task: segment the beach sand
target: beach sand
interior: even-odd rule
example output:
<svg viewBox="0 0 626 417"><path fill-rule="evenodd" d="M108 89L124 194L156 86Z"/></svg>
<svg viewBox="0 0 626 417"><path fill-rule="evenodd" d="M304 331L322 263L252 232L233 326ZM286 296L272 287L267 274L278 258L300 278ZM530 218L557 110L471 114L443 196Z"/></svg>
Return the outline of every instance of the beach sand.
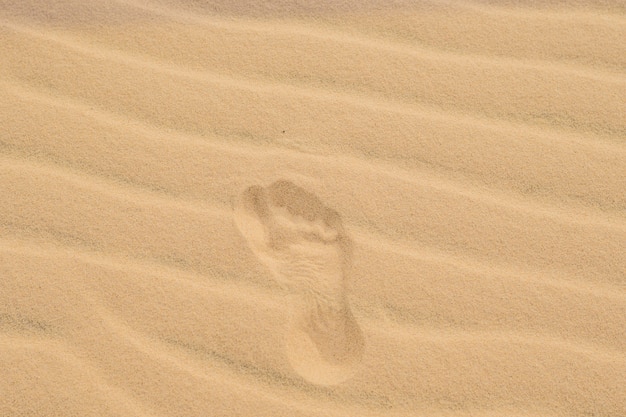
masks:
<svg viewBox="0 0 626 417"><path fill-rule="evenodd" d="M619 1L356 1L282 2L162 0L0 0L0 416L271 416L626 417L626 4Z"/></svg>

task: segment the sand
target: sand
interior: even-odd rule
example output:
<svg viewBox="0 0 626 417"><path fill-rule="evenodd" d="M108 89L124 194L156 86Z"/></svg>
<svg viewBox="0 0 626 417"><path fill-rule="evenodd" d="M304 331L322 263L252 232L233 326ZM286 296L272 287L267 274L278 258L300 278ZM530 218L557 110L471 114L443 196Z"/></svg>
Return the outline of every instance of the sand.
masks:
<svg viewBox="0 0 626 417"><path fill-rule="evenodd" d="M59 1L0 0L0 416L538 416L625 417L626 409L626 3L619 1L354 1L282 2L161 0Z"/></svg>

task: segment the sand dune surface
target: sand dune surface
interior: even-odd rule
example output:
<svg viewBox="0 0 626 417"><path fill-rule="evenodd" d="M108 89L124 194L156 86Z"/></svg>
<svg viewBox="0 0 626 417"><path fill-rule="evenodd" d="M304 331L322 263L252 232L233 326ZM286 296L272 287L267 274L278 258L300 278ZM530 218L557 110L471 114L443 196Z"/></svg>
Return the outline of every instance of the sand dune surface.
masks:
<svg viewBox="0 0 626 417"><path fill-rule="evenodd" d="M587 0L535 2L433 0L281 2L160 0L58 1L0 0L0 416L529 416L625 417L626 409L626 7L620 2Z"/></svg>

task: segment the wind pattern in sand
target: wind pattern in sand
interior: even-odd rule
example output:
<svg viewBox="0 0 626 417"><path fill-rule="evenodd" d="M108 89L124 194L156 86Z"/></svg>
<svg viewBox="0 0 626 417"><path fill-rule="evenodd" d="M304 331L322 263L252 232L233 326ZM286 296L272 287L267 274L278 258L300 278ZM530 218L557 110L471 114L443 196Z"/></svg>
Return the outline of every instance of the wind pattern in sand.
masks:
<svg viewBox="0 0 626 417"><path fill-rule="evenodd" d="M370 0L353 7L327 0L296 7L286 3L199 2L179 0L54 1L0 0L0 416L9 416L512 416L626 416L626 28L626 8L618 2L546 2L543 9L486 1L401 1L392 6ZM361 335L348 376L319 382L299 368L284 345L291 318L299 312L291 290L276 280L239 231L232 204L251 185L267 186L283 179L295 185L337 212L353 246L346 302Z"/></svg>

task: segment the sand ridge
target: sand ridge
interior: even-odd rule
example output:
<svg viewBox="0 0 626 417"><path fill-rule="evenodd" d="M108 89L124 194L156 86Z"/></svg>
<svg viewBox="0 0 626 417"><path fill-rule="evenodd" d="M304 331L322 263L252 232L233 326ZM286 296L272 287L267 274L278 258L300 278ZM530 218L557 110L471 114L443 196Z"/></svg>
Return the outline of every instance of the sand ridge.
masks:
<svg viewBox="0 0 626 417"><path fill-rule="evenodd" d="M179 0L54 1L45 8L36 0L0 0L0 415L273 416L626 416L626 167L626 13L617 2L593 1L534 3L431 1L294 3L290 2L194 2Z"/></svg>

